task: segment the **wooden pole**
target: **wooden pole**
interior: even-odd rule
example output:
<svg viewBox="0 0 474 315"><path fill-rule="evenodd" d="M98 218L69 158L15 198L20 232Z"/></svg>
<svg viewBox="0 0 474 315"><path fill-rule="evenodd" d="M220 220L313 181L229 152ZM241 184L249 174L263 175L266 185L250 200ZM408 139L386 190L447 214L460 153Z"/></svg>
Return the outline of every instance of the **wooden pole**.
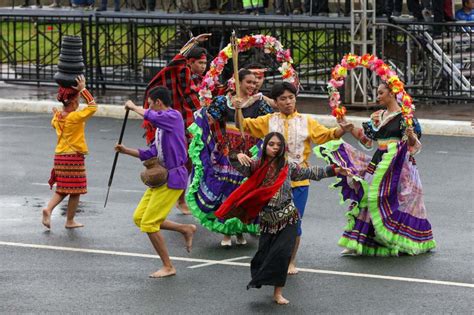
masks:
<svg viewBox="0 0 474 315"><path fill-rule="evenodd" d="M108 183L108 187L105 201L104 205L104 209L106 207L110 190L116 166L119 154L120 153L116 151L113 163L111 172ZM122 142L123 137L129 113L129 109L127 109L125 115L122 126L121 132L119 137L118 144L121 144Z"/></svg>
<svg viewBox="0 0 474 315"><path fill-rule="evenodd" d="M232 52L233 68L234 72L234 76L236 95L237 99L241 99L240 87L238 70L239 72L238 63L238 46L237 39L235 34L235 30L233 30L232 35L230 40L231 44ZM244 133L242 121L240 121L241 114L241 110L240 108L235 110L238 112L237 119L239 119L238 123L239 127L239 130L243 138L244 134Z"/></svg>

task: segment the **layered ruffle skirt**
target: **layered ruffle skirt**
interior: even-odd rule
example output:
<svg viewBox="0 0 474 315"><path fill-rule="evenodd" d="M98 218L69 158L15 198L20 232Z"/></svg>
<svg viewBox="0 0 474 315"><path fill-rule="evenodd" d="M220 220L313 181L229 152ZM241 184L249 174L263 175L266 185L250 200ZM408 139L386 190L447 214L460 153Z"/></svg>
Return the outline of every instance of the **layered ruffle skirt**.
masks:
<svg viewBox="0 0 474 315"><path fill-rule="evenodd" d="M336 183L331 186L340 190L342 202L349 202L349 208L346 214L348 221L343 233L338 245L355 251L360 255L377 256L396 256L400 253L415 255L427 252L436 247L430 223L427 218L427 214L424 203L422 186L414 158L410 155L406 142L390 143L382 154L381 159L375 166L370 157L341 140L329 142L314 149L315 154L330 163L350 169L354 175L349 177L338 175Z"/></svg>
<svg viewBox="0 0 474 315"><path fill-rule="evenodd" d="M231 166L227 156L227 150L241 146L242 138L236 129L227 128L226 140L230 143L223 144L217 141L211 130L207 117L206 108L203 108L195 113L195 122L187 129L193 136L190 144L188 153L193 165L193 170L191 176L191 182L186 195L186 201L194 217L206 228L211 231L228 235L232 235L240 233L248 233L257 234L259 229L258 222L258 218L252 224L244 224L239 218L224 219L217 219L214 214L222 203L245 179L240 173ZM246 134L244 142L244 146L247 148L256 144L259 140ZM252 152L256 155L255 147Z"/></svg>

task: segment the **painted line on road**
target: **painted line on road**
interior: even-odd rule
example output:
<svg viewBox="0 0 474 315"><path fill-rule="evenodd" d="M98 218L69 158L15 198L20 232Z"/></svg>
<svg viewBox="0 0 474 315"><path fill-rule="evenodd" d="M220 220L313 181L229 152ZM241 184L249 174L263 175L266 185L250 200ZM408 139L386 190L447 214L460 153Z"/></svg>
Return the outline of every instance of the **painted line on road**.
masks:
<svg viewBox="0 0 474 315"><path fill-rule="evenodd" d="M230 258L232 259L219 260L211 263L207 263L190 266L187 268L193 269L198 268L205 267L218 264L221 262L230 262L245 259L252 258L248 256L240 256L242 257Z"/></svg>
<svg viewBox="0 0 474 315"><path fill-rule="evenodd" d="M23 119L36 118L40 118L49 117L45 114L37 114L39 115L23 116L0 116L0 120L5 119L9 119L7 120L14 119Z"/></svg>
<svg viewBox="0 0 474 315"><path fill-rule="evenodd" d="M52 127L50 126L39 126L29 125L11 124L0 124L0 127L7 127L22 128L45 129L52 129Z"/></svg>
<svg viewBox="0 0 474 315"><path fill-rule="evenodd" d="M142 194L146 191L144 190L123 189L118 189L114 188L115 191L126 192L138 193L142 193ZM47 183L41 183L33 182L32 185L41 186L49 186L49 184ZM96 189L101 189L104 187L98 187L89 186L87 187L91 190Z"/></svg>
<svg viewBox="0 0 474 315"><path fill-rule="evenodd" d="M305 268L298 268L299 271L303 272L341 276L377 279L384 280L429 284L461 287L474 288L474 284L468 283L445 281L403 277L389 276L371 274L346 272ZM67 247L33 244L9 242L4 242L0 241L0 245L16 247L42 249L76 252L111 255L159 259L159 256L155 255L135 253L91 249ZM249 263L236 262L232 261L203 259L180 257L170 257L171 260L188 262L209 263L217 265L224 265L250 267Z"/></svg>

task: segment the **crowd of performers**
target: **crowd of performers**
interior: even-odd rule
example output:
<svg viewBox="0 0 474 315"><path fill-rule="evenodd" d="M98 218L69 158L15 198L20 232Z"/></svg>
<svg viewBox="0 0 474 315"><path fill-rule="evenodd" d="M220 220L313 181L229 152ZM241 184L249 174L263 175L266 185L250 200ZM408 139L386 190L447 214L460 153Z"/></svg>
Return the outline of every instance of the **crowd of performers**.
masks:
<svg viewBox="0 0 474 315"><path fill-rule="evenodd" d="M416 255L430 251L436 246L424 204L422 188L414 156L420 150L421 127L415 118L413 127L405 127L400 107L388 84L383 83L378 86L377 99L383 109L372 114L368 122L357 128L344 118L338 119L336 128L326 128L311 117L297 111L297 88L288 82L273 84L269 98L259 91L263 83L265 70L261 65L252 65L239 71L239 92L219 88L211 105L201 108L198 95L198 88L207 64L207 50L196 45L208 38L209 34L204 34L190 40L170 64L155 76L147 88L143 108L127 100L125 108L143 116L148 147L144 149L131 149L122 144L115 145L115 151L146 161L154 159L168 172L164 185L147 188L133 215L134 222L148 237L163 263L163 267L149 276L159 278L176 274L160 229L177 231L183 236L187 250L191 251L196 225L180 224L166 219L175 204L183 213L191 213L201 225L211 231L222 234L221 246L231 247L234 234L238 245L246 245L245 233L259 235L258 250L251 262L251 279L246 288L274 285L274 300L279 304L288 304L282 293L288 274L297 274L296 256L302 234L301 224L308 199L310 180L336 177L335 187L340 189L342 198L350 205L346 215L348 222L339 243L344 249L342 254L380 256ZM83 227L74 218L80 195L87 192L84 157L88 152L84 132L86 121L97 111L97 105L85 86L85 78L80 76L76 87L59 89L58 100L64 104L62 110L55 110L51 124L58 134L50 185L56 184L56 190L43 213L43 225L51 228L51 211L68 195L66 228ZM376 148L372 158L340 139L349 132L363 148ZM309 165L312 150L329 164L323 167ZM84 109L78 110L80 95L88 103Z"/></svg>

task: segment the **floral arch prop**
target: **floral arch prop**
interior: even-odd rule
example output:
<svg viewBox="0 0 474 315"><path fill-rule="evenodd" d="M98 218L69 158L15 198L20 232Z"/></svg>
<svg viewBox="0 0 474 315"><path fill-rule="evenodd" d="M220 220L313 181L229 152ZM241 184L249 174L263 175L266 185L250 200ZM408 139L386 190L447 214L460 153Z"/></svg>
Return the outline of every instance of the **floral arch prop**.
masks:
<svg viewBox="0 0 474 315"><path fill-rule="evenodd" d="M338 90L344 83L345 78L347 77L348 71L358 67L364 67L376 73L378 77L380 77L383 82L387 83L392 93L394 93L398 102L401 106L402 110L402 114L407 125L412 127L413 121L413 115L415 108L412 97L406 92L403 83L392 69L382 60L371 54L367 54L360 56L350 53L345 55L339 64L334 67L331 74L331 79L328 83L329 104L332 111L331 114L337 118L342 118L346 112L346 108L341 106L339 90Z"/></svg>
<svg viewBox="0 0 474 315"><path fill-rule="evenodd" d="M238 46L238 52L244 52L254 47L261 49L268 54L274 54L277 60L280 64L279 70L282 76L283 80L291 83L298 87L299 83L297 75L293 67L293 61L289 49L284 49L282 44L275 38L271 36L258 34L260 35L248 35L237 40ZM215 59L211 63L210 68L203 79L199 91L199 95L202 106L210 106L213 97L212 93L216 88L219 83L219 76L222 72L229 59L232 59L232 48L230 43L225 48L220 51Z"/></svg>

